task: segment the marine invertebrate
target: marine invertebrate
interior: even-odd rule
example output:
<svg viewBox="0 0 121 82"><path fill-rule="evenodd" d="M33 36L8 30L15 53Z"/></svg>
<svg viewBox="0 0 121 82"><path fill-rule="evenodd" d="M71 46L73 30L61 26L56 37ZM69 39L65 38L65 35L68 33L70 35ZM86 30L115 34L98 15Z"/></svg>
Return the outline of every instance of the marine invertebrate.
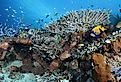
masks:
<svg viewBox="0 0 121 82"><path fill-rule="evenodd" d="M44 81L54 82L52 81L56 82L60 81L61 77L62 77L60 73L58 73L55 71L56 72L51 73L53 74L45 73L41 76L36 75L37 78L36 78L38 82L46 82Z"/></svg>
<svg viewBox="0 0 121 82"><path fill-rule="evenodd" d="M4 29L4 34L11 37L15 35L16 33L17 35L17 30L16 29L12 27L7 27L7 25Z"/></svg>
<svg viewBox="0 0 121 82"><path fill-rule="evenodd" d="M52 32L58 33L62 33L61 34L65 32L68 32L66 33L71 32L79 31L81 30L86 31L92 27L98 25L102 24L104 25L109 24L109 11L103 10L81 10L79 11L72 11L61 17L56 21L55 21L51 23L44 27L46 28L46 29Z"/></svg>
<svg viewBox="0 0 121 82"><path fill-rule="evenodd" d="M55 75L52 75L51 79L51 74L52 74L56 71L56 73L60 72L60 75L65 76L63 79L67 79L76 82L80 81L85 82L90 78L91 78L92 71L92 67L94 68L93 73L93 77L98 76L95 79L96 82L98 80L102 82L105 80L110 79L111 71L110 67L105 63L108 63L106 62L101 54L92 54L93 52L104 53L109 52L108 55L114 55L120 53L119 48L121 48L120 44L121 40L117 38L119 34L121 32L119 28L115 33L114 30L107 30L107 32L105 32L105 29L109 29L109 26L104 26L109 23L109 15L110 15L108 11L94 10L82 10L78 11L72 11L63 16L62 16L56 21L54 21L46 26L45 27L44 29L22 29L21 33L17 37L9 38L9 39L5 41L11 46L7 47L5 47L2 42L0 46L2 49L0 52L3 54L2 50L6 49L7 49L7 55L1 55L0 55L2 60L3 59L8 62L15 61L13 60L18 60L22 61L22 64L20 68L18 68L20 72L28 73L29 72L34 74L35 75L39 75L43 77L40 77L41 81L46 80L51 82L56 81L60 78L59 74ZM90 30L91 30L98 33L96 34L100 34L102 30L104 33L102 33L98 39L94 39L96 38L90 36ZM110 58L113 59L117 61L118 57L112 58L114 57ZM90 55L91 56L93 61L91 61ZM46 72L49 72L46 77ZM92 66L92 62L93 62L94 66ZM109 34L111 33L115 35L113 35ZM6 54L5 51L4 54ZM89 41L86 40L88 39ZM16 70L11 70L14 71Z"/></svg>
<svg viewBox="0 0 121 82"><path fill-rule="evenodd" d="M4 34L2 28L0 26L0 36L3 36Z"/></svg>
<svg viewBox="0 0 121 82"><path fill-rule="evenodd" d="M81 11L80 14L82 17L83 18L79 20L82 20L82 24L83 22L85 27L87 24L87 27L92 27L99 24L104 24L104 25L109 23L109 17L110 13L109 15L110 12L105 10L83 10L85 11ZM89 25L90 23L91 25L92 26ZM89 23L89 24L88 25L88 23Z"/></svg>
<svg viewBox="0 0 121 82"><path fill-rule="evenodd" d="M111 75L111 71L110 66L104 63L104 60L103 55L96 53L95 52L92 56L93 64L94 64L93 77L96 82L108 82L109 81L114 82Z"/></svg>
<svg viewBox="0 0 121 82"><path fill-rule="evenodd" d="M60 60L59 60L56 59L52 61L49 67L49 70L52 72L53 71L59 67Z"/></svg>
<svg viewBox="0 0 121 82"><path fill-rule="evenodd" d="M23 51L24 52L29 52L29 50L26 51L25 49L25 51L21 49L21 48L26 49L27 49L27 47L25 48L24 44L25 45L29 45L28 46L32 44L30 42L29 44L30 40L26 39L14 38L5 38L7 39L3 40L4 41L0 43L1 45L0 46L1 52L0 56L1 54L1 59L2 61L5 57L7 62L9 59L12 60L16 59L16 58L21 60L21 59L25 56L27 55L23 55ZM11 56L15 58L12 59L10 58ZM19 45L20 48L18 49L17 49ZM21 47L20 46L21 44ZM27 53L24 53L25 54Z"/></svg>
<svg viewBox="0 0 121 82"><path fill-rule="evenodd" d="M68 51L63 52L60 56L60 59L63 60L64 60L70 57L70 55Z"/></svg>
<svg viewBox="0 0 121 82"><path fill-rule="evenodd" d="M14 41L17 43L19 43L27 45L31 45L32 43L33 42L29 39L20 38L16 38Z"/></svg>
<svg viewBox="0 0 121 82"><path fill-rule="evenodd" d="M0 25L0 36L7 36L11 37L15 36L18 32L18 30L13 27L12 27L5 25Z"/></svg>
<svg viewBox="0 0 121 82"><path fill-rule="evenodd" d="M3 49L7 50L8 46L9 48L9 43L7 42L3 42L1 43L0 44L0 48Z"/></svg>
<svg viewBox="0 0 121 82"><path fill-rule="evenodd" d="M69 67L72 69L77 69L79 67L78 62L76 59L74 60L69 63Z"/></svg>
<svg viewBox="0 0 121 82"><path fill-rule="evenodd" d="M2 49L0 49L0 60L4 60L6 56L7 51L5 51Z"/></svg>

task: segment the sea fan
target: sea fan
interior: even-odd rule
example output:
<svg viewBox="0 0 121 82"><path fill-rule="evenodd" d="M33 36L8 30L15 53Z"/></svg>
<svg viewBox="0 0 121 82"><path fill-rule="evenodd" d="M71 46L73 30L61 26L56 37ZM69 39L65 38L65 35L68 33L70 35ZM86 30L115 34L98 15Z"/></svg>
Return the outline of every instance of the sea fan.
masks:
<svg viewBox="0 0 121 82"><path fill-rule="evenodd" d="M58 20L54 21L51 23L45 26L45 29L49 30L49 31L57 33L70 32L80 31L81 30L86 31L92 27L98 25L102 24L104 25L109 24L110 20L109 22L109 18L110 12L105 10L81 10L79 11L73 11L69 12L65 15L59 18Z"/></svg>

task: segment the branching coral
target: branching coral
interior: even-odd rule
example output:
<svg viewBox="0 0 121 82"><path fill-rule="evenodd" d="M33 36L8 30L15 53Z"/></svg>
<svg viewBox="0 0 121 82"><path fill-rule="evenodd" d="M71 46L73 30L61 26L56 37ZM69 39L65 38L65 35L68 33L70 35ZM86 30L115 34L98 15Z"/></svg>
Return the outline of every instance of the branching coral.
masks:
<svg viewBox="0 0 121 82"><path fill-rule="evenodd" d="M62 33L61 34L65 32L72 32L79 31L81 30L86 31L92 27L97 25L102 24L104 25L109 24L109 11L103 10L105 11L99 10L82 10L78 11L72 11L68 13L64 16L60 17L60 19L59 19L56 21L55 21L52 23L46 26L45 25L46 30L48 30L52 32L58 33Z"/></svg>
<svg viewBox="0 0 121 82"><path fill-rule="evenodd" d="M11 37L15 36L18 32L15 28L7 26L8 25L0 25L0 36L7 36Z"/></svg>

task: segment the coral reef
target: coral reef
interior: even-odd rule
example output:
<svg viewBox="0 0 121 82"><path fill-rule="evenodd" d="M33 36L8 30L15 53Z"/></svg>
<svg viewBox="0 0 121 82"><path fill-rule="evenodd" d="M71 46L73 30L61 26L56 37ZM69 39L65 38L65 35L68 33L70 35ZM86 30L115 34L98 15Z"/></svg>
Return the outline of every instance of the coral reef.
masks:
<svg viewBox="0 0 121 82"><path fill-rule="evenodd" d="M7 78L14 80L20 79L24 79L26 73L30 74L30 76L33 76L34 82L56 82L60 81L75 82L115 82L121 80L119 76L120 68L120 59L121 39L121 30L119 27L119 22L118 24L114 26L109 24L109 20L110 12L105 10L81 10L79 11L72 11L61 17L56 21L54 21L45 26L44 28L40 29L23 29L19 30L19 33L13 31L16 31L11 29L13 28L6 28L6 31L2 31L3 27L1 29L1 36L2 34L5 36L2 36L0 44L0 65L2 69L0 72L2 74L6 73L3 70L9 71L8 75L7 73ZM91 35L92 31L99 34L98 37L92 37ZM12 64L15 61L19 61L19 66ZM5 78L0 78L1 82ZM115 68L119 68L119 69L114 70Z"/></svg>

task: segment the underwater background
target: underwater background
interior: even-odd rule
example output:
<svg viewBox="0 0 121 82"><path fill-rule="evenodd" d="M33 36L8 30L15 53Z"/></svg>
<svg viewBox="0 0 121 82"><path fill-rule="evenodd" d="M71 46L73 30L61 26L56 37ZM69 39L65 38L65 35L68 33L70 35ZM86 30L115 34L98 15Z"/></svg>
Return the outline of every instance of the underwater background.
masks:
<svg viewBox="0 0 121 82"><path fill-rule="evenodd" d="M121 0L1 0L0 3L0 82L121 82Z"/></svg>

